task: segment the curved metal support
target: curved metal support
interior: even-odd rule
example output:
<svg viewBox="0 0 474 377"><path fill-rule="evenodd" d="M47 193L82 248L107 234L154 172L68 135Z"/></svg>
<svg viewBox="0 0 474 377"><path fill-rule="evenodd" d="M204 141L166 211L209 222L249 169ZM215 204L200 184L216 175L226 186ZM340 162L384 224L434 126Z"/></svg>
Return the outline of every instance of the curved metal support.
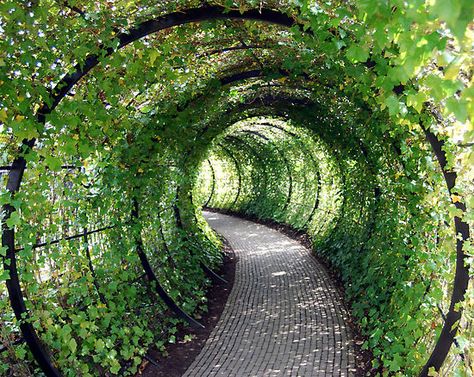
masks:
<svg viewBox="0 0 474 377"><path fill-rule="evenodd" d="M232 140L236 142L250 150L251 154L257 159L260 161L260 165L264 168L262 169L264 173L263 175L264 187L266 187L268 179L267 174L267 170L265 165L262 161L260 154L250 145L240 138L237 137L233 135L227 135L226 138L228 140ZM259 197L261 196L261 192L259 190Z"/></svg>
<svg viewBox="0 0 474 377"><path fill-rule="evenodd" d="M319 207L320 199L321 185L322 187L321 179L321 175L319 170L320 169L316 170L317 180L317 189L315 197L315 201L311 212L310 215L303 225L303 228L306 228L312 221L316 212Z"/></svg>
<svg viewBox="0 0 474 377"><path fill-rule="evenodd" d="M211 200L213 196L215 189L215 180L216 182L215 175L215 171L213 166L209 159L207 159L207 161L209 165L211 170L212 184L211 188L211 192L207 200L203 206L203 207L207 207Z"/></svg>
<svg viewBox="0 0 474 377"><path fill-rule="evenodd" d="M228 281L216 273L205 264L201 261L200 260L200 265L201 267L204 271L206 275L210 278L213 283L218 284L228 284ZM197 216L195 211L193 211L193 215L195 223L197 224L198 222ZM191 203L192 201L193 203L193 197L191 192L190 194ZM206 234L204 234L207 239L212 242Z"/></svg>
<svg viewBox="0 0 474 377"><path fill-rule="evenodd" d="M463 251L463 243L468 240L470 231L469 225L458 218L454 218L456 233L460 235L456 242L457 257L453 292L451 299L451 310L453 307L453 303L458 303L462 302L467 289L469 275L466 267L464 261L466 257ZM431 366L438 371L444 362L450 349L457 330L457 328L452 329L453 325L459 320L461 313L450 310L446 317L447 318L441 334L427 363L420 374L423 377L427 376L427 372ZM431 145L440 165L447 185L449 190L454 187L454 183L457 176L456 172L451 172L446 169L446 159L445 154L441 147L444 143L428 130L426 130L422 127L425 133L426 138ZM265 98L261 103L240 105L234 109L233 113L241 112L253 108L262 108L276 102L277 98L270 99ZM286 116L284 112L274 109L271 114L281 116ZM463 211L466 206L462 203L458 202L454 205ZM458 314L450 314L454 312Z"/></svg>
<svg viewBox="0 0 474 377"><path fill-rule="evenodd" d="M100 62L101 58L109 56L119 49L139 39L162 30L189 23L220 19L255 20L290 27L296 24L295 20L283 13L265 8L258 10L257 9L241 12L237 10L230 10L220 6L205 6L203 7L190 9L172 13L153 19L146 21L124 33L118 35L113 39L118 39L119 43L118 47L114 49L110 47L102 46L99 53L89 56L82 64L78 64L74 67L75 71L64 76L56 86L52 94L52 104L47 110L52 111L75 84Z"/></svg>
<svg viewBox="0 0 474 377"><path fill-rule="evenodd" d="M204 326L181 309L167 293L162 287L154 272L144 251L143 242L141 236L137 235L135 239L136 246L136 250L149 281L155 283L155 289L159 296L170 310L171 310L179 317L184 320L190 325L195 328L204 328ZM139 220L139 207L137 199L135 197L133 200L132 218L137 224Z"/></svg>
<svg viewBox="0 0 474 377"><path fill-rule="evenodd" d="M279 12L265 9L242 12L236 11L228 11L222 6L198 8L174 13L144 22L135 28L130 29L127 33L117 35L119 43L118 49L122 48L128 44L150 34L158 31L187 23L207 20L232 18L258 20L290 27L294 24L294 20ZM14 229L9 229L5 223L10 217L14 209L11 205L7 204L2 207L4 215L4 223L2 227L2 246L7 248L3 261L4 270L8 272L9 276L6 283L11 305L16 317L20 321L20 326L23 336L39 366L47 376L61 376L60 372L55 368L37 335L36 331L27 321L29 315L23 298L16 266ZM110 56L116 49L104 46L98 54L90 56L75 66L75 71L64 76L51 92L50 104L43 104L37 114L38 123L46 124L46 115L50 114L80 79L99 64L100 57ZM13 196L19 190L26 165L26 159L21 155L13 161L10 168L7 185L7 189ZM27 153L36 144L36 139L23 140L23 153ZM253 72L252 77L257 73Z"/></svg>
<svg viewBox="0 0 474 377"><path fill-rule="evenodd" d="M204 57L209 57L213 55L225 53L226 52L242 50L257 49L272 49L280 46L260 45L240 45L238 46L234 46L218 49L214 49L203 53L197 56L198 59Z"/></svg>
<svg viewBox="0 0 474 377"><path fill-rule="evenodd" d="M218 283L228 283L225 279L221 277L210 268L202 261L199 261L201 267L208 278L212 281ZM173 209L175 217L177 227L180 229L184 229L183 223L181 217L181 213L179 208L177 204L173 204ZM177 200L179 199L178 191L176 195ZM192 197L191 200L192 202Z"/></svg>
<svg viewBox="0 0 474 377"><path fill-rule="evenodd" d="M319 206L319 202L320 200L319 195L321 188L321 175L319 170L319 166L316 161L310 149L306 147L305 143L301 139L301 137L297 134L288 130L281 126L274 124L265 122L261 122L257 124L267 127L277 129L296 139L304 150L308 153L304 156L309 156L313 167L316 172L317 180L317 187L316 191L315 200L312 210L308 218L305 222L302 227L306 228L307 226L312 220L316 211ZM306 186L306 175L305 177L305 188Z"/></svg>
<svg viewBox="0 0 474 377"><path fill-rule="evenodd" d="M22 333L22 337L27 344L36 361L47 377L60 377L61 375L59 371L52 362L50 356L37 334L35 329L29 321L29 314L26 307L20 285L16 262L14 243L14 230L8 228L5 221L2 226L3 231L2 238L2 245L7 247L6 255L3 258L3 269L9 273L9 279L6 280L6 284L12 309L19 324L20 329ZM7 204L2 208L5 212L5 219L9 218L14 208ZM13 182L9 181L10 189Z"/></svg>
<svg viewBox="0 0 474 377"><path fill-rule="evenodd" d="M262 134L257 131L249 130L244 130L241 132L244 132L248 134L252 134L262 139L267 141L271 144L272 144L277 153L281 158L282 159L287 170L288 178L289 182L289 186L288 190L287 199L283 208L284 213L287 209L291 201L291 199L293 188L293 180L290 167L289 168L289 163L286 157L276 145L266 136Z"/></svg>
<svg viewBox="0 0 474 377"><path fill-rule="evenodd" d="M84 228L84 237L85 249L86 257L88 261L88 265L90 273L91 273L93 284L95 288L100 300L102 303L107 305L107 301L105 297L100 291L100 286L97 280L97 278L93 264L90 252L90 250L88 238L88 233L87 228Z"/></svg>
<svg viewBox="0 0 474 377"><path fill-rule="evenodd" d="M235 199L234 200L230 207L230 208L234 207L237 202L240 195L241 189L242 180L241 169L239 164L236 158L228 148L221 144L219 144L219 146L232 160L233 161L237 171L238 179L238 187Z"/></svg>
<svg viewBox="0 0 474 377"><path fill-rule="evenodd" d="M158 224L157 224L159 229L160 237L163 243L163 247L165 251L167 256L167 260L169 260L172 268L177 269L177 267L169 249L163 230L163 226L160 215L159 213L157 217Z"/></svg>
<svg viewBox="0 0 474 377"><path fill-rule="evenodd" d="M186 23L217 19L250 19L277 24L288 27L295 25L295 20L282 13L266 9L239 12L234 10L227 10L223 7L216 6L192 9L174 13L144 22L126 33L117 35L119 42L118 49L149 34L168 28ZM60 376L59 372L52 364L33 328L27 321L29 317L22 294L16 267L14 231L3 224L2 246L6 247L6 254L3 258L4 269L8 272L10 277L6 282L12 308L18 320L25 339L39 365L47 376ZM469 238L469 226L459 218L455 218L456 233L462 235L457 240L456 248L457 252L456 271L451 306L440 337L431 356L420 375L425 377L429 368L433 367L438 370L444 361L451 346L457 329L452 326L461 317L461 312L455 310L455 305L463 300L467 287L469 277L467 268L464 263L466 257L463 251L463 243ZM109 56L117 50L110 47L103 46L98 54L90 56L76 66L75 71L63 77L51 92L51 105L44 104L38 112L38 122L44 124L46 115L51 113L77 82L99 63L99 56ZM448 171L446 167L446 157L442 147L444 143L428 130L424 130L427 138L430 143L439 162L449 191L453 188L456 177L456 173ZM24 157L20 156L14 160L8 177L7 189L13 196L19 189L26 164ZM4 221L8 220L15 209L9 204L3 206ZM25 153L35 145L35 139L25 140L23 144ZM465 205L458 202L454 205L460 210L465 211ZM374 62L369 59L364 65L368 66Z"/></svg>
<svg viewBox="0 0 474 377"><path fill-rule="evenodd" d="M206 274L211 280L212 281L217 284L228 284L228 281L219 275L211 269L205 264L201 261L200 260L200 265Z"/></svg>
<svg viewBox="0 0 474 377"><path fill-rule="evenodd" d="M344 190L346 186L345 181L345 172L342 168L338 152L336 151L333 156L338 169L341 174L342 203L337 213L331 211L326 213L334 215L334 217L338 216L336 220L335 226L331 229L330 233L325 238L329 238L338 227L341 220L343 216L347 200L346 194L345 194ZM321 231L329 218L329 216L326 216L318 229L317 234Z"/></svg>
<svg viewBox="0 0 474 377"><path fill-rule="evenodd" d="M320 169L316 169L317 173L317 182L318 182L316 195L315 202L312 212L307 220L303 226L306 227L312 220L316 211L319 206L319 193L321 189L321 176L319 170ZM317 166L316 162L313 155L310 152L305 146L298 136L282 127L271 123L264 122L259 124L269 127L275 128L287 133L292 136L297 137L303 147L307 150L310 157L312 161L314 166ZM372 164L369 163L369 154L365 146L361 140L359 140L359 147L364 156L372 175L375 176L374 168ZM375 213L378 207L378 203L381 195L380 187L376 186L374 189L374 195L375 203L373 212ZM366 239L369 240L375 228L375 216L371 216L371 221L367 228L368 228L367 235ZM364 247L362 245L361 249Z"/></svg>
<svg viewBox="0 0 474 377"><path fill-rule="evenodd" d="M429 369L433 368L437 371L439 371L447 356L451 347L454 342L458 326L455 324L461 319L462 309L458 308L458 304L462 303L469 283L469 266L466 262L467 256L464 252L463 247L464 243L469 239L470 235L469 225L460 218L455 216L454 222L457 236L456 239L456 269L450 306L441 332L437 342L427 362L420 373L420 377L428 376ZM446 154L443 148L445 142L439 139L431 130L425 128L423 124L420 124L425 134L426 138L431 145L443 173L448 191L451 194L456 182L457 174L448 170ZM464 213L466 209L465 203L455 202L454 205Z"/></svg>

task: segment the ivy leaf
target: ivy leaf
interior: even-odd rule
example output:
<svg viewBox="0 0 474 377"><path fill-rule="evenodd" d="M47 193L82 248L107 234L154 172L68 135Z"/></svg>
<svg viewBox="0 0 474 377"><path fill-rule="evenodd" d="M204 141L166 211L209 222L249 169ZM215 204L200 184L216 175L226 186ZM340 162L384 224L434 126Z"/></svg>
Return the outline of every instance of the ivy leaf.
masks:
<svg viewBox="0 0 474 377"><path fill-rule="evenodd" d="M12 212L10 216L6 221L6 225L11 229L20 224L21 222L21 220L17 211L13 212Z"/></svg>
<svg viewBox="0 0 474 377"><path fill-rule="evenodd" d="M392 372L396 372L400 370L400 358L398 354L395 354L393 360L389 362L390 368L389 370Z"/></svg>
<svg viewBox="0 0 474 377"><path fill-rule="evenodd" d="M421 113L422 108L425 101L427 101L427 95L421 92L418 92L414 94L409 94L406 101L407 105L412 107L419 113Z"/></svg>
<svg viewBox="0 0 474 377"><path fill-rule="evenodd" d="M3 110L0 110L0 122L4 122L3 123L7 120L8 117L7 112L5 109L1 109Z"/></svg>
<svg viewBox="0 0 474 377"><path fill-rule="evenodd" d="M154 66L154 64L157 58L160 54L156 49L153 49L150 53L149 58L151 67L152 66Z"/></svg>
<svg viewBox="0 0 474 377"><path fill-rule="evenodd" d="M385 101L385 103L387 106L388 107L390 116L392 116L397 115L400 111L400 104L398 98L394 95L390 95Z"/></svg>
<svg viewBox="0 0 474 377"><path fill-rule="evenodd" d="M448 206L448 212L451 218L453 218L457 217L461 219L463 216L464 212L460 209L454 206L455 205L452 205Z"/></svg>
<svg viewBox="0 0 474 377"><path fill-rule="evenodd" d="M379 48L382 49L384 48L389 39L389 36L385 29L385 24L382 22L378 22L375 27L375 31L373 35L375 40L376 41Z"/></svg>
<svg viewBox="0 0 474 377"><path fill-rule="evenodd" d="M462 123L465 123L467 119L468 115L467 109L467 105L464 101L460 101L455 98L451 97L446 100L446 107L448 111L453 113L455 115L456 119Z"/></svg>
<svg viewBox="0 0 474 377"><path fill-rule="evenodd" d="M1 248L0 246L0 256L5 257L8 249L6 246L2 246Z"/></svg>
<svg viewBox="0 0 474 377"><path fill-rule="evenodd" d="M53 171L57 171L61 170L61 166L62 164L60 159L49 155L45 157L45 161L48 167Z"/></svg>
<svg viewBox="0 0 474 377"><path fill-rule="evenodd" d="M112 365L110 369L110 372L114 374L118 374L120 370L120 365L117 360L114 360L112 363Z"/></svg>
<svg viewBox="0 0 474 377"><path fill-rule="evenodd" d="M458 19L461 14L461 4L459 0L436 0L436 1L432 8L434 13L441 19L445 21L452 31L456 28Z"/></svg>
<svg viewBox="0 0 474 377"><path fill-rule="evenodd" d="M97 353L101 353L104 349L105 348L105 344L103 340L102 339L98 339L95 344L95 350Z"/></svg>
<svg viewBox="0 0 474 377"><path fill-rule="evenodd" d="M349 60L354 63L367 61L369 54L366 50L361 47L354 44L347 50L346 55Z"/></svg>
<svg viewBox="0 0 474 377"><path fill-rule="evenodd" d="M26 356L27 352L25 348L24 347L20 347L16 349L15 350L15 354L20 360L24 360Z"/></svg>
<svg viewBox="0 0 474 377"><path fill-rule="evenodd" d="M72 353L74 354L76 352L77 348L77 343L75 339L73 338L71 338L68 343L68 347L71 352Z"/></svg>
<svg viewBox="0 0 474 377"><path fill-rule="evenodd" d="M3 270L2 268L2 271L0 273L0 281L5 281L9 279L10 278L9 271Z"/></svg>
<svg viewBox="0 0 474 377"><path fill-rule="evenodd" d="M467 338L463 336L461 336L460 335L456 337L456 339L459 345L460 350L464 351L465 350L469 348L470 343L469 339L465 339Z"/></svg>

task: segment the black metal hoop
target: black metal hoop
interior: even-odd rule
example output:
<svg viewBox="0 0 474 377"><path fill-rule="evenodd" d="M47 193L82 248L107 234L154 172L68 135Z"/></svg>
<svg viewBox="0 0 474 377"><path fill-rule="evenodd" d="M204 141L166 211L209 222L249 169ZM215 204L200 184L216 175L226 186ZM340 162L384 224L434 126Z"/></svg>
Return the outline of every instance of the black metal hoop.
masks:
<svg viewBox="0 0 474 377"><path fill-rule="evenodd" d="M266 9L246 11L242 13L217 6L190 9L186 11L173 13L144 22L137 27L131 29L126 33L118 35L119 49L139 39L155 32L187 23L218 19L244 19L262 21L289 27L296 24L292 18L280 12ZM464 264L467 257L463 250L463 244L469 239L469 225L457 216L454 221L456 233L460 235L456 242L456 267L453 291L449 310L443 328L433 351L420 376L427 376L429 368L440 369L453 343L457 330L453 325L460 319L462 311L456 306L463 301L469 281L469 268ZM6 283L11 305L16 317L20 322L20 327L24 338L39 365L47 376L60 376L59 372L55 367L32 326L28 321L29 315L26 307L21 289L16 265L14 229L10 229L4 222L2 229L2 245L7 248L5 257L3 258L5 271L9 272L9 278ZM86 58L84 62L76 66L74 72L63 77L51 93L51 105L43 105L38 112L37 118L39 123L45 123L46 115L50 114L78 81L99 64L99 54ZM443 149L444 142L429 130L424 129L427 140L431 145L443 173L449 193L454 189L457 174L448 170L446 155ZM10 168L7 185L7 189L13 197L19 190L26 165L25 157L21 156L15 159ZM15 208L8 204L3 206L5 222L10 217ZM22 142L26 151L34 147L36 140L32 139ZM110 48L102 47L101 51L106 57L112 54L117 50ZM456 201L455 206L465 213L466 208L464 204Z"/></svg>

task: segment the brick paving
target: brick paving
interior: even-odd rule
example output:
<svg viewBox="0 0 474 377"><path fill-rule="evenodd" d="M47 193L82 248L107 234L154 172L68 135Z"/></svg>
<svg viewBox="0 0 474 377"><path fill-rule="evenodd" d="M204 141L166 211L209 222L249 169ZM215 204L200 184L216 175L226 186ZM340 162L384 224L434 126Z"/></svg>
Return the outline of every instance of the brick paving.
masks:
<svg viewBox="0 0 474 377"><path fill-rule="evenodd" d="M237 377L286 376L352 376L355 363L350 329L345 325L346 313L340 296L330 278L323 268L304 246L275 230L252 222L221 214L205 212L205 217L213 228L227 239L238 257L234 286L218 323L213 330L201 352L183 375L189 377L233 376Z"/></svg>

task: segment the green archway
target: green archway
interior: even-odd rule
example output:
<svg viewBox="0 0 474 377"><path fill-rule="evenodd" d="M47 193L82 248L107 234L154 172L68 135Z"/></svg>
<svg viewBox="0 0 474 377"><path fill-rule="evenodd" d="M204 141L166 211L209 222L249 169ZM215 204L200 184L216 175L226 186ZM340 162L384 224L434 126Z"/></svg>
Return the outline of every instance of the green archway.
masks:
<svg viewBox="0 0 474 377"><path fill-rule="evenodd" d="M421 4L418 10L407 4L372 4L290 5L278 10L276 4L217 4L196 8L194 2L149 4L66 4L2 3L1 111L7 191L2 194L4 275L15 320L3 291L2 311L8 355L5 369L27 374L36 368L21 341L25 340L43 371L50 375L90 374L95 364L115 374L134 370L144 350L156 340L151 329L158 326L162 304L148 289L159 286L188 314L201 308L207 282L205 266L219 264L218 241L204 223L193 221L196 209L190 197L197 170L218 136L239 119L280 116L315 133L338 169L328 167L324 174L339 180L341 202L326 233L315 232L315 247L338 267L346 282L355 314L369 338L368 345L389 372L427 374L431 365L438 371L451 348L450 361L462 354L461 364L469 363L469 326L459 320L469 279L469 216L463 198L472 196L471 87L468 80L470 31L465 29L472 16L472 4L457 2L449 9ZM292 203L292 191L286 196L274 196L265 208L247 207L247 211L295 224L287 212ZM275 147L264 147L274 168L283 163L292 186L296 159L294 142L270 144L288 151L275 158ZM252 129L261 138L237 136L248 144L269 144L273 137ZM354 263L353 249L366 256L364 268ZM227 137L221 140L230 151L238 141ZM264 197L279 189L263 184ZM459 328L457 347L450 347ZM107 352L118 346L121 352Z"/></svg>

